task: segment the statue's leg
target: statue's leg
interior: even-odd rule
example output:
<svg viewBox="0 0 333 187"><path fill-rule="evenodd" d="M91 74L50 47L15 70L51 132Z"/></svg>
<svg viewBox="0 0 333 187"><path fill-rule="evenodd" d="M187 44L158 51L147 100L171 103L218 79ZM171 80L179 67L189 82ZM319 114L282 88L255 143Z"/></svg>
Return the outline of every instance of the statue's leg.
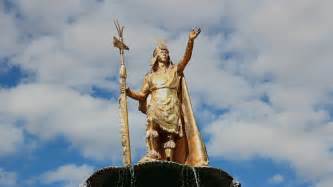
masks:
<svg viewBox="0 0 333 187"><path fill-rule="evenodd" d="M149 162L162 159L161 158L161 156L158 150L159 150L159 145L158 143L159 139L159 135L155 128L154 129L154 125L151 120L147 120L146 137L146 142L147 152L145 156L140 160L139 159L139 163Z"/></svg>
<svg viewBox="0 0 333 187"><path fill-rule="evenodd" d="M158 150L159 150L159 135L157 129L156 131L156 126L152 121L148 121L148 126L147 130L146 139L148 151L148 156L154 159L160 159L161 157Z"/></svg>
<svg viewBox="0 0 333 187"><path fill-rule="evenodd" d="M174 135L170 133L168 133L167 136L167 141L165 142L163 148L164 146L165 155L167 160L169 161L173 161L173 156L174 150L176 146L174 139Z"/></svg>

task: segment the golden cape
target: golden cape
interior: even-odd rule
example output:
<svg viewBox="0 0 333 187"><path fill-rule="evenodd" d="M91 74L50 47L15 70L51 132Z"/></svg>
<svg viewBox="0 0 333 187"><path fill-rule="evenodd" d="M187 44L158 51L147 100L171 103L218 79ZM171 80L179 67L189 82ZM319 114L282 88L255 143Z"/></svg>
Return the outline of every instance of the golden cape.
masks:
<svg viewBox="0 0 333 187"><path fill-rule="evenodd" d="M174 154L174 158L176 162L183 164L194 166L208 166L208 157L205 145L202 139L193 113L192 106L186 81L184 77L185 76L181 76L180 81L180 87L178 91L178 96L181 104L182 128L183 136L176 140L176 146ZM139 108L140 112L146 113L147 99L140 101Z"/></svg>

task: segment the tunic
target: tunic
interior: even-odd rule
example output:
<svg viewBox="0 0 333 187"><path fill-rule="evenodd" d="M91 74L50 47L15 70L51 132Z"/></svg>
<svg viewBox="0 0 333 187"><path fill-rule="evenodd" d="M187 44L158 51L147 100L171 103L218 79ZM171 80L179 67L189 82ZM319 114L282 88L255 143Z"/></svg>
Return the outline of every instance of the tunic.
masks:
<svg viewBox="0 0 333 187"><path fill-rule="evenodd" d="M166 70L166 72L152 72L146 75L142 89L143 93L151 93L150 100L147 106L147 117L148 123L152 123L161 129L170 133L178 134L181 126L180 113L180 105L178 95L178 90L181 76L178 75L177 69L177 65L170 65Z"/></svg>

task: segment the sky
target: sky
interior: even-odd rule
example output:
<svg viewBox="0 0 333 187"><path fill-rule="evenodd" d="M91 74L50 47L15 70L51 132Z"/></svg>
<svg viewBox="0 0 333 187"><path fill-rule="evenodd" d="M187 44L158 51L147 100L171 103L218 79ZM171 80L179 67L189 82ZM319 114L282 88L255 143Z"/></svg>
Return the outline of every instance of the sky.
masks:
<svg viewBox="0 0 333 187"><path fill-rule="evenodd" d="M210 166L223 169L247 187L331 187L333 182L333 42L332 1L328 0L213 0L201 1L197 0L169 1L141 0L137 1L119 0L0 0L0 187L76 187L96 170L105 166L122 166L118 101L118 86L119 53L112 45L112 37L118 35L112 21L117 18L124 27L124 40L130 49L125 56L128 75L127 82L130 88L139 89L145 75L150 69L149 64L153 50L159 40L166 40L172 61L177 63L184 53L189 32L195 26L199 26L202 31L195 42L192 58L185 71L196 118L210 158ZM138 111L136 102L129 99L129 120L133 162L137 162L145 152L145 116Z"/></svg>

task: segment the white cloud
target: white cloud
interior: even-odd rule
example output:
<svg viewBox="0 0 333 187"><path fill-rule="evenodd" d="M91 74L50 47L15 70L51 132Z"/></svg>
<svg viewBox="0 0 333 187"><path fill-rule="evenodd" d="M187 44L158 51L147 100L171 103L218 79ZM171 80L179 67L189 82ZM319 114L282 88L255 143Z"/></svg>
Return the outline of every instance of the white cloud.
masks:
<svg viewBox="0 0 333 187"><path fill-rule="evenodd" d="M55 170L49 171L41 175L41 182L45 184L60 183L65 187L76 187L83 183L85 179L91 175L93 171L93 167L87 165L83 165L79 166L71 164L67 164L69 165L64 165L59 167Z"/></svg>
<svg viewBox="0 0 333 187"><path fill-rule="evenodd" d="M12 126L8 124L2 124L5 123L0 121L0 156L11 154L16 152L19 147L19 146L23 144L23 130L14 126Z"/></svg>
<svg viewBox="0 0 333 187"><path fill-rule="evenodd" d="M0 169L0 186L5 187L15 187L17 184L17 180L16 173L14 172L7 171L1 168Z"/></svg>
<svg viewBox="0 0 333 187"><path fill-rule="evenodd" d="M20 47L18 43L19 41L19 31L15 22L14 19L11 14L6 14L3 9L5 8L0 5L0 26L1 30L0 39L0 58L8 56L15 54L19 47Z"/></svg>
<svg viewBox="0 0 333 187"><path fill-rule="evenodd" d="M18 8L19 13L24 19L24 21L20 22L22 28L27 32L33 35L46 34L57 34L61 33L66 26L68 24L79 19L79 17L90 13L97 5L96 1L73 0L66 1L66 0L53 1L33 0L28 2L23 0L19 0L14 3Z"/></svg>
<svg viewBox="0 0 333 187"><path fill-rule="evenodd" d="M333 177L329 177L325 178L319 181L315 186L316 187L328 187L332 186L333 179L331 178Z"/></svg>
<svg viewBox="0 0 333 187"><path fill-rule="evenodd" d="M2 90L0 93L0 101L1 105L0 114L9 120L20 119L24 121L24 128L27 132L40 138L41 140L46 141L59 136L65 137L75 148L79 148L83 155L87 157L99 159L111 159L118 160L121 155L120 142L120 130L118 106L114 100L105 100L92 97L88 95L82 95L73 90L60 86L41 84L30 84L19 86L10 90ZM145 123L142 115L137 112L133 113L131 108L129 116L131 129L133 140L133 149L142 149L144 144L143 134ZM23 138L21 132L14 129L10 129L3 132L10 137L14 134L16 138ZM15 139L16 140L5 144L2 149L9 151L6 147L19 141ZM9 146L14 150L15 146ZM5 142L10 140L9 137ZM140 139L139 142L134 140Z"/></svg>
<svg viewBox="0 0 333 187"><path fill-rule="evenodd" d="M275 184L279 184L283 182L284 182L284 176L281 175L281 174L277 174L275 175L270 178L269 179L269 183Z"/></svg>
<svg viewBox="0 0 333 187"><path fill-rule="evenodd" d="M80 95L79 93L61 87L46 85L23 85L9 91L5 91L1 93L1 113L8 118L18 119L23 119L26 123L24 127L28 132L45 140L61 135L66 137L74 146L80 148L84 155L97 158L112 157L117 157L116 153L110 154L110 150L119 150L119 136L117 136L118 126L118 111L116 107L112 102L108 102L88 96Z"/></svg>
<svg viewBox="0 0 333 187"><path fill-rule="evenodd" d="M206 131L212 135L208 148L211 155L216 156L222 155L226 158L231 159L250 159L258 156L272 159L278 161L289 161L292 166L296 169L301 176L311 180L323 177L332 173L333 164L330 150L332 143L332 139L328 133L321 133L325 131L332 131L332 124L322 120L323 113L319 112L308 111L307 113L287 112L289 111L278 112L274 111L268 106L259 102L255 102L240 106L213 123Z"/></svg>
<svg viewBox="0 0 333 187"><path fill-rule="evenodd" d="M191 28L194 24L203 25L209 25L218 24L221 19L223 12L224 7L223 2L216 0L210 0L209 3L201 1L191 1L187 0L179 2L175 0L165 1L159 1L146 0L142 1L135 2L129 1L122 1L121 3L117 1L105 1L104 7L110 11L113 16L125 19L130 23L141 23L147 25L161 27L172 30L186 29Z"/></svg>
<svg viewBox="0 0 333 187"><path fill-rule="evenodd" d="M238 97L240 102L231 104L230 112L226 113L206 130L212 137L208 147L211 154L217 156L223 156L229 159L250 159L256 157L266 157L277 161L281 160L289 162L303 179L312 181L320 186L324 186L321 182L333 175L333 156L331 150L333 143L330 133L332 129L332 118L330 114L331 107L332 77L330 70L333 66L330 62L333 57L329 50L333 49L333 43L328 33L332 33L333 25L329 20L332 14L328 7L332 5L332 1L307 1L252 1L247 3L236 1L227 1L227 14L231 17L235 32L231 34L224 49L239 55L223 62L226 71L233 72L245 79L254 97ZM267 103L258 99L264 95L268 99Z"/></svg>

